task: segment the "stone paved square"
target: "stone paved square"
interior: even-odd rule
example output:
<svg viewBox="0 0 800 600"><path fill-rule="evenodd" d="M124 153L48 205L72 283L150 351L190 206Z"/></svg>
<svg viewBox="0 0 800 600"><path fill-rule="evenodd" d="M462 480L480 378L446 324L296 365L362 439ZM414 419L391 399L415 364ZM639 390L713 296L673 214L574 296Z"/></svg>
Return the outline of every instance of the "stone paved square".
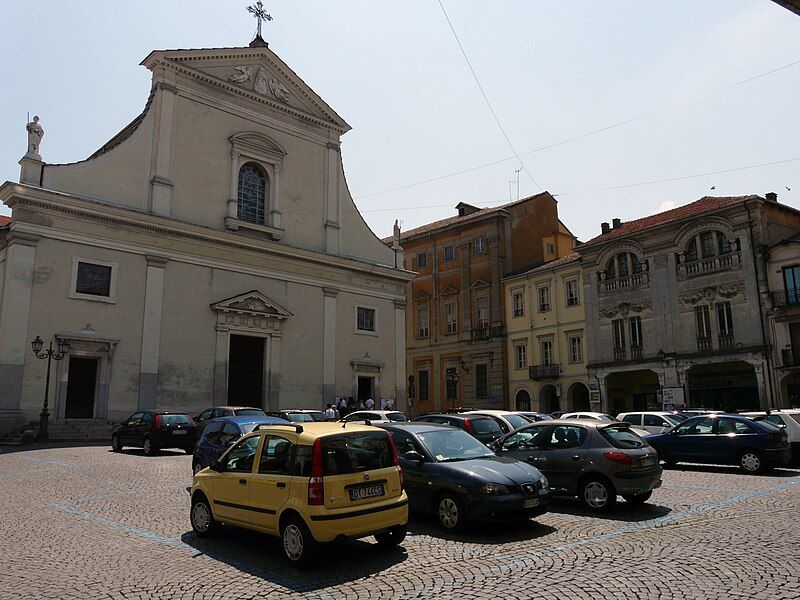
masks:
<svg viewBox="0 0 800 600"><path fill-rule="evenodd" d="M401 548L379 551L371 539L326 546L316 569L299 572L283 564L278 539L226 526L219 537L201 541L190 531L186 487L191 482L189 455L166 451L152 459L133 449L116 455L106 446L61 446L4 451L0 456L0 481L4 494L3 552L0 556L0 599L132 598L454 598L800 598L800 470L776 470L764 476L745 476L733 468L688 466L664 472L664 485L645 506L630 507L621 501L614 511L599 518L588 514L573 500L556 500L550 513L526 524L492 524L473 527L460 537L443 534L427 516L412 515L409 536Z"/></svg>

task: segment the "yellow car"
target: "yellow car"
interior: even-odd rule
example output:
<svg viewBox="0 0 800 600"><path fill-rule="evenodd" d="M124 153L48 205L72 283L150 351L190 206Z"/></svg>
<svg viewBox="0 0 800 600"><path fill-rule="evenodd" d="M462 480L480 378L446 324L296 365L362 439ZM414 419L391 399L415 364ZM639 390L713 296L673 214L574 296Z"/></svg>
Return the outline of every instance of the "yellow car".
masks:
<svg viewBox="0 0 800 600"><path fill-rule="evenodd" d="M191 491L190 521L196 534L203 537L217 533L222 522L282 537L284 555L291 564L304 565L312 561L319 543L345 538L357 538L374 535L380 545L391 546L400 544L405 539L408 516L408 501L394 443L385 430L363 424L316 422L293 425L261 425L253 432L241 438L215 462L195 475Z"/></svg>

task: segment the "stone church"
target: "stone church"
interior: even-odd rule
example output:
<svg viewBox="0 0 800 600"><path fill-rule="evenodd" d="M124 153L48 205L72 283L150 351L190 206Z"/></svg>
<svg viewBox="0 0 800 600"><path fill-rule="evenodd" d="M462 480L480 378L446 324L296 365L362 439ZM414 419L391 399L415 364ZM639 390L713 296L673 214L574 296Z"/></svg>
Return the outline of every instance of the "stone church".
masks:
<svg viewBox="0 0 800 600"><path fill-rule="evenodd" d="M405 285L413 275L404 269L399 243L389 248L376 237L360 215L347 188L340 151L340 138L351 127L258 37L248 47L153 51L140 63L152 72L152 86L142 113L90 157L70 164L50 164L43 161L39 145L45 132L37 118L28 125L29 147L21 162L20 183L7 182L0 187L0 200L13 211L10 221L0 222L0 432L37 417L44 398L46 362L33 355L30 340L69 341L67 357L54 363L49 395L52 419L120 420L138 409L156 408L194 413L214 404L253 405L269 410L287 407L319 408L338 395L396 399L398 408L405 407Z"/></svg>

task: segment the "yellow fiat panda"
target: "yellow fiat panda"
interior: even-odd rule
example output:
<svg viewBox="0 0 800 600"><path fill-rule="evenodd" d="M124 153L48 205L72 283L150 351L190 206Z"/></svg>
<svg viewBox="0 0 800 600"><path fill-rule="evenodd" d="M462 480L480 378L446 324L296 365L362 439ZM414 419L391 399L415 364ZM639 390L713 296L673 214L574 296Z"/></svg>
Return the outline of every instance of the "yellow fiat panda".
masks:
<svg viewBox="0 0 800 600"><path fill-rule="evenodd" d="M300 425L261 425L252 433L242 437L217 460L194 476L191 492L190 522L195 533L203 537L215 534L223 523L281 536L284 555L291 564L306 565L312 560L319 543L345 538L357 538L374 535L380 545L391 546L400 544L405 537L408 514L408 501L393 439L385 430L363 424L348 423L307 422Z"/></svg>

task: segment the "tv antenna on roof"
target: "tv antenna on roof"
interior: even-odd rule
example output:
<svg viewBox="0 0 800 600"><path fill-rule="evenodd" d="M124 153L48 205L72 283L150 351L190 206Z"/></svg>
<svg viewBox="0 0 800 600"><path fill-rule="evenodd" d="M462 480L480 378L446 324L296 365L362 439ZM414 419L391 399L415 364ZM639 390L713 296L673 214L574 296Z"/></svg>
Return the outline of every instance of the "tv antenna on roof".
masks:
<svg viewBox="0 0 800 600"><path fill-rule="evenodd" d="M515 169L515 180L509 180L509 196L511 201L515 201L511 186L516 185L516 201L519 201L520 197L519 178L520 180L519 174L522 169L521 165L519 169Z"/></svg>

